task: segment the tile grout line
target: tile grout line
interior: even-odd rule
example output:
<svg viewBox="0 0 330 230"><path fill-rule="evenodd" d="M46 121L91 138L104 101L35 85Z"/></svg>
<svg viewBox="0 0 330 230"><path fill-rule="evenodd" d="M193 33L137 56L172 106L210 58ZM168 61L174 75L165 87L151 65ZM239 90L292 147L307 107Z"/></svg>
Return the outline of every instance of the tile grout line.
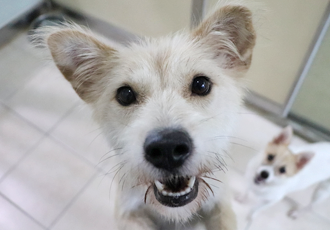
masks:
<svg viewBox="0 0 330 230"><path fill-rule="evenodd" d="M101 172L105 172L102 168L97 166L92 162L83 157L74 150L69 147L56 138L51 135L51 133L58 125L61 122L76 108L80 106L80 102L77 102L63 115L61 117L49 130L45 131L43 130L33 123L26 119L5 103L0 101L0 104L5 108L21 119L33 128L42 133L44 137L48 137L49 138L70 152L75 156L81 159L87 163L94 168ZM1 177L0 180L1 182Z"/></svg>
<svg viewBox="0 0 330 230"><path fill-rule="evenodd" d="M12 171L16 169L21 162L33 152L40 143L44 140L46 136L44 134L38 141L23 154L16 163L11 166L3 175L0 179L0 185Z"/></svg>
<svg viewBox="0 0 330 230"><path fill-rule="evenodd" d="M19 91L23 90L30 81L31 80L35 77L30 77L25 83L9 95L4 98L3 99L3 103L6 104L5 101L8 101L14 97ZM36 72L43 69L44 67L45 66L40 66L35 68L37 69L35 70Z"/></svg>
<svg viewBox="0 0 330 230"><path fill-rule="evenodd" d="M37 220L24 210L12 201L10 199L0 192L0 196L10 203L12 205L23 214L39 226L46 230L48 229L41 223Z"/></svg>
<svg viewBox="0 0 330 230"><path fill-rule="evenodd" d="M104 173L106 172L101 168L101 167L94 164L94 163L82 156L77 152L69 146L68 146L64 143L53 136L51 135L50 135L46 137L48 137L57 144L61 146L61 147L65 149L73 155L83 161L90 166L99 172Z"/></svg>
<svg viewBox="0 0 330 230"><path fill-rule="evenodd" d="M48 226L47 230L49 230L53 228L56 223L58 223L58 222L72 205L73 205L80 196L89 186L96 178L99 173L100 172L96 171L87 182L76 194L67 204L62 210L61 213L57 215L50 225Z"/></svg>
<svg viewBox="0 0 330 230"><path fill-rule="evenodd" d="M37 141L35 145L34 145L28 150L26 152L5 174L0 178L0 183L8 176L7 174L15 169L20 162L32 152L29 152L33 150L38 146L34 146L40 143L43 139L47 137L61 146L67 150L76 157L77 157L82 160L89 165L100 172L101 172L105 173L103 169L100 167L95 166L95 164L81 156L74 150L70 148L66 145L51 135L51 133L58 125L61 122L76 108L80 105L80 102L77 102L63 115L61 117L47 132L43 130L33 123L26 119L6 104L0 101L0 103L4 108L8 110L16 116L21 119L25 122L30 126L43 134L43 136Z"/></svg>
<svg viewBox="0 0 330 230"><path fill-rule="evenodd" d="M11 112L16 116L17 116L34 128L36 129L43 134L41 138L32 146L27 150L19 160L8 169L0 179L0 183L2 183L7 176L14 170L15 170L22 161L31 154L40 143L48 136L47 132L45 132L35 125L23 117L14 110L12 109L8 106L4 104L3 105L4 107ZM59 121L63 120L62 119L62 117L66 117L69 113L68 112L72 112L70 111L77 106L76 104L73 108L69 109L67 113L65 113L58 122L57 122L49 129L52 130L54 125L55 127Z"/></svg>
<svg viewBox="0 0 330 230"><path fill-rule="evenodd" d="M28 120L20 114L13 109L14 108L9 107L6 103L2 102L0 102L3 106L5 108L17 117L24 121L25 122L31 127L42 133L45 137L46 133L46 132L33 123Z"/></svg>
<svg viewBox="0 0 330 230"><path fill-rule="evenodd" d="M69 109L61 116L59 120L55 122L53 126L44 133L48 136L49 136L52 131L54 131L55 128L67 117L79 106L80 102L75 102L71 108Z"/></svg>

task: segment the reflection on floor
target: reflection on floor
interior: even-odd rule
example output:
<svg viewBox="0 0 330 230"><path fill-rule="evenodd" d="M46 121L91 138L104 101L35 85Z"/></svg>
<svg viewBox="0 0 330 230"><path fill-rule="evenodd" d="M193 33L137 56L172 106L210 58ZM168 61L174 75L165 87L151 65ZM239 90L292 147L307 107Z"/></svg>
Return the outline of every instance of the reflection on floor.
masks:
<svg viewBox="0 0 330 230"><path fill-rule="evenodd" d="M43 62L41 57L28 43L25 34L21 34L10 43L0 49L0 209L0 229L11 230L32 230L49 229L56 230L113 229L113 197L114 187L110 190L112 175L105 176L106 172L111 168L110 163L106 158L111 155L98 127L92 120L90 111L77 97L68 82L65 81L53 64ZM265 145L270 138L279 132L280 128L249 110L244 108L240 116L240 122L232 146L233 157L229 174L232 189L235 195L244 189L243 173L247 162L255 153ZM289 219L286 215L288 204L283 201L262 213L252 225L251 230L266 229L270 230L281 229L291 230L330 229L330 199L323 204L318 205L314 212L304 213L298 220ZM233 201L233 205L238 218L238 225L240 230L244 227L246 216L253 199L243 205ZM302 204L307 203L311 195L312 188L295 194L292 197ZM305 142L299 138L295 138L295 142Z"/></svg>

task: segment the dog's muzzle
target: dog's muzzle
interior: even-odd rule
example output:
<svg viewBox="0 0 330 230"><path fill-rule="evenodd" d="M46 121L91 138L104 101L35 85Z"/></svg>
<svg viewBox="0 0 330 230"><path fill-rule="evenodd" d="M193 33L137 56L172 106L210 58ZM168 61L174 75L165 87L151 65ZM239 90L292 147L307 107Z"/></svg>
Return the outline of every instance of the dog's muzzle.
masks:
<svg viewBox="0 0 330 230"><path fill-rule="evenodd" d="M144 144L145 155L145 159L155 167L163 172L167 176L163 179L154 181L153 188L156 199L163 205L171 207L178 207L186 205L195 199L198 194L198 179L194 176L183 176L178 173L186 161L191 156L193 149L193 143L188 133L180 129L173 129L168 128L164 129L152 131L147 137Z"/></svg>
<svg viewBox="0 0 330 230"><path fill-rule="evenodd" d="M255 184L259 185L264 183L269 180L272 176L272 170L271 166L261 166L258 171L257 174L254 179Z"/></svg>

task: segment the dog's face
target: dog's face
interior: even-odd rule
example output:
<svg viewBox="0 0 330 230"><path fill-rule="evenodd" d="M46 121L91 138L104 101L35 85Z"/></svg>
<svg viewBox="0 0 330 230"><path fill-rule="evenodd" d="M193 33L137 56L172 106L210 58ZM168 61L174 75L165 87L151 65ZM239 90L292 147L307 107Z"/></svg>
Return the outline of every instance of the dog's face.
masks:
<svg viewBox="0 0 330 230"><path fill-rule="evenodd" d="M252 51L255 41L255 34L252 26L250 10L240 6L228 6L218 10L192 32L154 40L145 40L126 47L110 47L99 41L92 35L78 28L63 28L53 32L46 39L55 62L65 77L69 80L79 96L93 107L97 118L118 159L118 177L125 192L133 194L136 188L144 192L138 198L164 216L170 219L186 219L196 212L211 193L209 185L203 180L203 176L207 176L222 167L227 143L226 138L230 135L242 98L241 77L250 66Z"/></svg>
<svg viewBox="0 0 330 230"><path fill-rule="evenodd" d="M257 170L256 175L254 179L255 184L260 186L275 185L279 185L284 183L291 177L297 174L310 160L314 154L309 152L305 152L297 154L292 153L288 146L289 146L293 134L292 129L289 125L276 137L268 144L265 150L262 164Z"/></svg>

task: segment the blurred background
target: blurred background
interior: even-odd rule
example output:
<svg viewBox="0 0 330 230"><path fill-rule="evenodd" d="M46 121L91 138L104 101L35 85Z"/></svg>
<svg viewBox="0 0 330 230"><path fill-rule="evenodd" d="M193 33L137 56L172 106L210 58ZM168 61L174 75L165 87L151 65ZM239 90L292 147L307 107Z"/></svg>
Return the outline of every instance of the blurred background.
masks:
<svg viewBox="0 0 330 230"><path fill-rule="evenodd" d="M33 28L66 18L88 26L92 30L108 38L115 43L126 44L140 36L159 37L186 28L193 28L210 11L216 7L217 0L168 0L164 1L146 0L59 0L52 1L32 0L0 0L0 229L27 229L31 230L48 229L113 229L113 206L115 185L112 185L111 162L108 158L111 150L104 141L97 124L93 123L90 110L80 100L52 63L44 60L38 49L33 47L27 36ZM231 188L236 195L245 189L243 176L247 162L275 135L287 124L293 125L296 135L293 141L297 144L326 140L330 140L330 29L330 0L259 0L260 6L256 23L258 37L251 68L246 77L249 91L241 113L239 127L235 135L236 139L231 148L233 158L230 163ZM306 213L294 221L286 216L289 205L284 201L263 212L251 226L251 230L264 229L296 229L330 229L330 198L312 212ZM248 211L253 204L253 199L248 203L240 204L232 200L238 219L239 229L243 229ZM300 204L307 204L313 191L313 187L291 196Z"/></svg>

